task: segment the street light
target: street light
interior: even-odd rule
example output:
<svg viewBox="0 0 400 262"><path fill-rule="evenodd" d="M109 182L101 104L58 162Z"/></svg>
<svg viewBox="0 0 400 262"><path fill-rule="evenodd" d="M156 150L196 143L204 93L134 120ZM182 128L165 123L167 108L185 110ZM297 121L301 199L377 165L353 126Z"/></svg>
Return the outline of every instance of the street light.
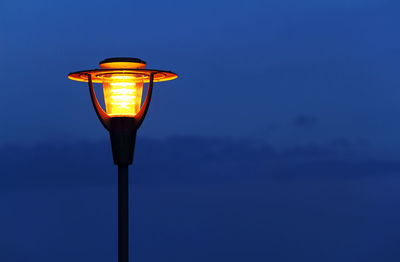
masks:
<svg viewBox="0 0 400 262"><path fill-rule="evenodd" d="M69 79L77 81L88 82L91 99L96 113L103 126L109 131L110 135L114 164L118 166L118 262L128 262L129 247L128 242L128 227L129 223L128 216L129 209L128 204L128 165L132 164L137 130L142 123L149 107L153 89L153 82L173 80L178 77L176 74L168 71L145 69L146 63L140 59L120 57L118 58L109 58L100 62L100 69L73 72L68 75ZM94 92L93 83L102 83L103 88L106 111L103 110L98 101ZM149 83L145 100L141 106L143 86L143 83Z"/></svg>

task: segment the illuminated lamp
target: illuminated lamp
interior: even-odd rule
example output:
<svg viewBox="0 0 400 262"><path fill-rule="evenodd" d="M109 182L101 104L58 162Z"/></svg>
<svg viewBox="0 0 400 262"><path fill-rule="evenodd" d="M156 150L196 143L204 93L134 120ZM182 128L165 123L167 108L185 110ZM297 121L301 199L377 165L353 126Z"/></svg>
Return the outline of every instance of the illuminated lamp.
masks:
<svg viewBox="0 0 400 262"><path fill-rule="evenodd" d="M167 81L177 78L176 74L172 72L145 68L146 63L138 58L132 58L121 57L117 58L109 58L100 62L100 69L87 70L70 73L67 78L75 81L88 82L91 99L96 113L103 126L109 131L111 141L114 164L118 165L118 262L128 262L128 252L129 254L128 239L129 212L128 203L128 165L132 164L137 130L141 125L148 110L152 94L154 82ZM93 83L101 83L103 87L105 110L100 106L93 87ZM143 84L148 82L148 87L146 96L142 104Z"/></svg>

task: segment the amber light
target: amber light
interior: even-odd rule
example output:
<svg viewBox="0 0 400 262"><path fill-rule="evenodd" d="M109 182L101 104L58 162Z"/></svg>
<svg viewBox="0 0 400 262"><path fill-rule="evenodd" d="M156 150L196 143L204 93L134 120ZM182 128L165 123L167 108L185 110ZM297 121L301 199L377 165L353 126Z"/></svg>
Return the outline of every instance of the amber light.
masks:
<svg viewBox="0 0 400 262"><path fill-rule="evenodd" d="M141 104L143 87L143 78L140 77L140 75L130 74L106 74L103 79L103 87L106 110L107 114L112 117L115 116L135 116L139 112Z"/></svg>

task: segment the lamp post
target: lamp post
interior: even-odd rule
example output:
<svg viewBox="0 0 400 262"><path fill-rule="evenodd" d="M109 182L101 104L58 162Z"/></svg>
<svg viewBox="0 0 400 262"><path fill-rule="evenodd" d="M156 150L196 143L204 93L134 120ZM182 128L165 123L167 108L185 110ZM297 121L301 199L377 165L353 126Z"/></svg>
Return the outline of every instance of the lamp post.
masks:
<svg viewBox="0 0 400 262"><path fill-rule="evenodd" d="M132 164L137 131L143 121L148 110L152 94L154 82L173 80L178 77L175 73L168 71L145 69L146 63L140 59L134 58L119 57L117 58L109 58L100 62L100 69L73 72L68 75L69 79L77 81L88 82L90 95L95 111L102 125L109 131L111 142L114 164L118 166L118 262L128 262L129 247L128 242L129 209L128 202L128 166ZM103 88L106 111L104 111L97 100L93 86L93 83L102 83ZM148 83L146 98L141 106L143 86L144 83Z"/></svg>

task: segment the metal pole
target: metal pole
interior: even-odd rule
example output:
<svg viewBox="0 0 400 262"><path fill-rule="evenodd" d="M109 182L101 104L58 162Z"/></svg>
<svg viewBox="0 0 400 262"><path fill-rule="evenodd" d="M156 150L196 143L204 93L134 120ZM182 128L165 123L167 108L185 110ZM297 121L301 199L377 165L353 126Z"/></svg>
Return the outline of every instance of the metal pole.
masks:
<svg viewBox="0 0 400 262"><path fill-rule="evenodd" d="M129 252L129 244L128 240L129 236L129 212L128 197L129 195L128 190L129 186L128 181L128 164L119 164L118 167L118 262L128 262Z"/></svg>

